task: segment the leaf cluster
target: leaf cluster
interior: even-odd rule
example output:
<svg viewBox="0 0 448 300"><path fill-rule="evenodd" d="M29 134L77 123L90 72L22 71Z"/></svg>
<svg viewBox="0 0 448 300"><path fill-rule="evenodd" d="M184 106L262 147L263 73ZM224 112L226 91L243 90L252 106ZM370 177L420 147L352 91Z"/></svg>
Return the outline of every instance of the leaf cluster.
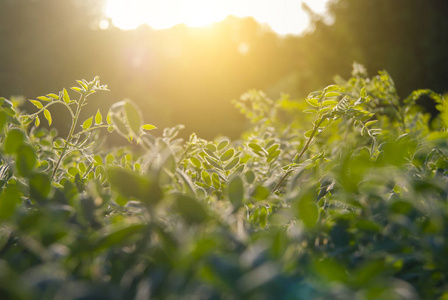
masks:
<svg viewBox="0 0 448 300"><path fill-rule="evenodd" d="M194 134L186 141L177 137L184 126L166 127L158 137L144 131L156 128L145 123L138 108L131 100L124 100L112 106L106 118L99 112L81 123L77 117L88 95L107 89L95 78L92 82L78 81L79 100L72 100L66 90L32 100L38 111L32 114L24 114L8 100L0 97L0 225L0 296L18 299L88 298L125 299L129 298L254 299L436 299L447 295L448 246L446 235L448 220L448 148L446 128L446 98L429 91L416 91L404 100L397 98L393 82L385 72L368 79L357 64L353 77L312 93L303 101L295 103L285 96L275 102L254 91L235 102L237 106L251 121L253 127L239 140L231 141L223 136L208 142ZM66 106L71 112L73 129L65 140L56 131L39 128L38 118L55 103ZM137 141L140 150L125 148L101 149L101 128L117 131L130 141ZM421 94L431 95L441 114L429 125L429 117L415 105ZM308 105L305 113L298 110Z"/></svg>

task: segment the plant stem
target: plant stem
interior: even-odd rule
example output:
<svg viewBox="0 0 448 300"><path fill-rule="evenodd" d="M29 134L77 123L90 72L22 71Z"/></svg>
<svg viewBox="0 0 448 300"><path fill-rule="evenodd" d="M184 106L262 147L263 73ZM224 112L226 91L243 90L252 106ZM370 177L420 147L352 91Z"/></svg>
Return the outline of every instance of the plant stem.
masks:
<svg viewBox="0 0 448 300"><path fill-rule="evenodd" d="M70 130L68 135L65 141L65 144L60 156L56 164L52 174L51 177L51 181L53 181L55 175L60 164L68 149L69 143L73 135L79 116L81 109L82 106L88 95L88 90L86 93L82 94L77 104L77 107L76 112L72 119L72 122Z"/></svg>
<svg viewBox="0 0 448 300"><path fill-rule="evenodd" d="M323 123L326 118L327 115L324 115L319 122L314 128L311 134L306 143L303 147L301 151L297 156L296 160L298 161L303 155L309 147L315 136L319 127ZM283 183L286 179L295 169L293 166L292 168L287 171L281 178L274 188L271 193L273 193L278 190L278 189Z"/></svg>

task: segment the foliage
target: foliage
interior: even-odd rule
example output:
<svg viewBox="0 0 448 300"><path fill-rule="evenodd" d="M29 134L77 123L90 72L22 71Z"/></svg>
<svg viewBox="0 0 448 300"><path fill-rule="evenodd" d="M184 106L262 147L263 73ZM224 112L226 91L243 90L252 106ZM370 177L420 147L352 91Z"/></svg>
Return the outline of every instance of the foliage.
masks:
<svg viewBox="0 0 448 300"><path fill-rule="evenodd" d="M231 141L223 136L209 141L192 134L186 142L177 137L184 126L166 128L158 138L145 130L155 127L144 123L137 107L128 99L113 105L105 119L101 111L79 124L79 111L93 92L107 90L96 77L91 83L83 80L74 89L81 97L73 101L67 90L30 100L39 110L27 115L6 98L0 98L0 186L0 294L3 298L26 299L180 299L443 299L448 296L447 273L448 171L447 98L427 90L416 91L403 101L398 97L392 80L386 71L368 79L357 64L353 77L309 94L305 103L292 100L285 95L275 102L259 91L251 91L234 103L250 119L253 126L239 140ZM52 123L47 107L59 103L71 112L71 131L66 139L58 137L55 130L39 128L41 117ZM140 148L103 148L99 136L106 129L117 131ZM415 103L422 93L434 99L441 114L432 123Z"/></svg>

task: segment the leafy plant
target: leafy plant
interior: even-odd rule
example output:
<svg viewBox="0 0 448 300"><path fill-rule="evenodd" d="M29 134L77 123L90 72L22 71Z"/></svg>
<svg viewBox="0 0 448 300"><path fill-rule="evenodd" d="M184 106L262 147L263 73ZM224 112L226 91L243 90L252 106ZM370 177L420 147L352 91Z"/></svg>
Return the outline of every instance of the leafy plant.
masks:
<svg viewBox="0 0 448 300"><path fill-rule="evenodd" d="M208 142L194 134L185 142L178 137L183 125L167 128L158 136L144 132L156 128L144 123L137 107L128 99L113 105L104 119L100 111L81 123L78 115L89 95L106 89L96 77L92 82L79 81L79 100L71 100L66 90L32 100L39 111L31 114L22 113L13 101L0 98L0 187L0 295L4 298L26 299L91 298L121 299L125 298L258 299L444 299L448 294L446 278L448 270L446 228L448 221L447 198L448 152L445 97L426 90L416 91L403 101L397 96L393 82L385 72L368 79L361 65L355 65L353 77L312 93L303 101L290 100L286 95L277 100L268 99L262 92L252 91L233 103L251 120L252 127L236 142L222 136ZM51 123L48 107L58 102L71 111L72 127L66 139L58 137L56 131L38 128L41 116ZM124 147L104 149L98 141L102 129L115 130L130 141L137 141L140 149ZM441 113L429 124L429 117L415 104L421 95L430 95Z"/></svg>

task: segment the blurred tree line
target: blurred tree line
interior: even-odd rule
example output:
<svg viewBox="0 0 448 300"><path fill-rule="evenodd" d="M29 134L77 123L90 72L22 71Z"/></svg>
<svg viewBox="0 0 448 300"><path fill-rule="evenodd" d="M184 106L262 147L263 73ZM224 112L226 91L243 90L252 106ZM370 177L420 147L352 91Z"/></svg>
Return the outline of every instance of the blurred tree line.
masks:
<svg viewBox="0 0 448 300"><path fill-rule="evenodd" d="M74 80L83 78L90 80L97 74L112 90L106 95L93 96L91 101L97 101L86 114L94 114L97 106L105 113L111 104L127 97L137 103L142 110L146 121L154 124L161 128L181 123L187 125L186 134L197 132L201 137L212 138L219 134L237 137L244 128L244 120L229 102L251 88L262 89L274 98L285 92L299 99L312 91L331 83L335 74L348 78L354 60L365 65L371 75L384 68L397 80L398 93L404 96L413 89L430 88L438 92L448 92L448 0L341 0L330 2L329 12L334 21L329 25L319 16L310 11L314 29L301 36L280 37L252 19L231 17L210 27L192 29L181 25L165 30L153 30L146 25L132 31L122 31L113 27L103 30L99 29L102 2L91 0L0 0L0 96L22 95L30 99L74 85ZM55 121L61 132L67 131L62 110Z"/></svg>

